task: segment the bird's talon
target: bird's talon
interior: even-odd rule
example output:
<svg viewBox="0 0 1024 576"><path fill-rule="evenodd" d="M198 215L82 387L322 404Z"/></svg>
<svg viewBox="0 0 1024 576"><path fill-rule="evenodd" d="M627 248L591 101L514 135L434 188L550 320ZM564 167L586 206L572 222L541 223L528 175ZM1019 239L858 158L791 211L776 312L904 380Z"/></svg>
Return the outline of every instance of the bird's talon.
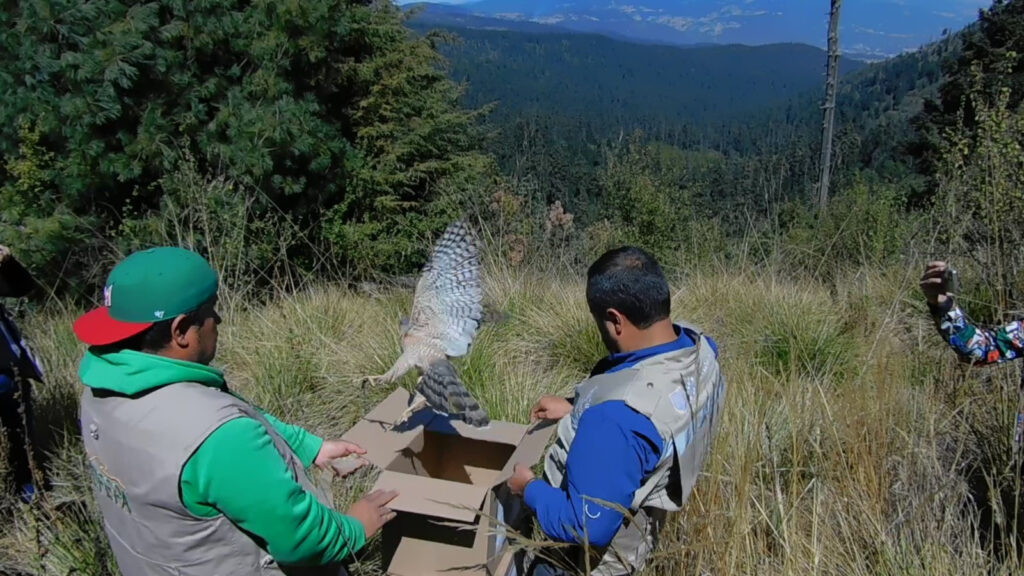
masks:
<svg viewBox="0 0 1024 576"><path fill-rule="evenodd" d="M390 431L400 426L408 421L412 414L412 410L406 409L394 423L389 426L388 431Z"/></svg>

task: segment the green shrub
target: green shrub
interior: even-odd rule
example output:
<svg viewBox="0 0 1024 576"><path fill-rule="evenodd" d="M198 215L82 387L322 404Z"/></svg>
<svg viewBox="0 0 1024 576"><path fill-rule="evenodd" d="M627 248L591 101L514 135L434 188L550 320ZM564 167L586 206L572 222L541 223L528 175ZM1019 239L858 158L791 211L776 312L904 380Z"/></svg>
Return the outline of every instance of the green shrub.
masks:
<svg viewBox="0 0 1024 576"><path fill-rule="evenodd" d="M425 257L424 236L438 233L452 214L449 197L469 195L490 165L477 151L479 113L458 107L459 88L447 79L432 39L413 35L405 26L401 10L390 2L331 0L240 3L230 0L195 3L172 0L146 2L55 0L51 2L21 2L0 10L0 154L6 158L2 202L5 227L29 228L42 275L47 282L57 277L52 268L80 252L82 229L98 240L111 241L124 223L166 208L167 182L184 161L194 159L196 172L217 181L220 177L246 191L245 206L258 221L285 216L307 234L309 242L290 245L290 258L313 267L325 259L311 245L322 248L325 236L335 247L329 258L357 273L369 270L406 271ZM49 226L37 218L56 218L62 226ZM89 218L78 227L69 214Z"/></svg>

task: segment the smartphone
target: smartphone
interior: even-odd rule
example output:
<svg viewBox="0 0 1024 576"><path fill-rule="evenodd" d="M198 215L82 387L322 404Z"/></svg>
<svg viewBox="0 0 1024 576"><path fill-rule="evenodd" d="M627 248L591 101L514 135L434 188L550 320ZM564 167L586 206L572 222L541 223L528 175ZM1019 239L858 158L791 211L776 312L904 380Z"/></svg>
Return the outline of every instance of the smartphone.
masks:
<svg viewBox="0 0 1024 576"><path fill-rule="evenodd" d="M943 274L943 280L947 293L955 295L959 294L959 278L957 270L948 266Z"/></svg>

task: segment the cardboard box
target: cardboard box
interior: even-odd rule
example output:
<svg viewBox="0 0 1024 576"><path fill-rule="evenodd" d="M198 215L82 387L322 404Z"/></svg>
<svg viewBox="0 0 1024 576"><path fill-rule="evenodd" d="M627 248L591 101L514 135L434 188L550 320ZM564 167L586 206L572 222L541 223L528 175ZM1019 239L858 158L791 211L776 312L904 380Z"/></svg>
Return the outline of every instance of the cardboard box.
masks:
<svg viewBox="0 0 1024 576"><path fill-rule="evenodd" d="M391 430L386 429L398 419L411 400L411 393L399 387L343 435L343 439L356 443L368 451L364 458L382 470L372 490L396 490L400 493L389 505L398 515L382 528L383 565L388 573L397 576L457 576L496 575L498 568L508 566L507 541L504 525L520 531L529 514L522 500L508 491L505 481L511 476L516 462L531 466L539 461L556 427L554 422L540 422L533 426L493 420L487 428L479 429L448 418L428 408L413 414L406 423Z"/></svg>

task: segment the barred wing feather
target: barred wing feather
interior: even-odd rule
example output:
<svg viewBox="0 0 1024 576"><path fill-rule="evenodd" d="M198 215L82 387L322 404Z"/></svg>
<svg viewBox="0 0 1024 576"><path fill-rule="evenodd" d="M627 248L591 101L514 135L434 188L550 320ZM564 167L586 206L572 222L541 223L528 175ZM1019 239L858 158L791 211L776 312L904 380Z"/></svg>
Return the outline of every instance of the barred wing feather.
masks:
<svg viewBox="0 0 1024 576"><path fill-rule="evenodd" d="M449 226L435 245L431 258L424 267L416 288L410 319L410 332L435 344L448 356L455 357L466 355L478 329L482 316L482 292L478 251L471 230L464 222L454 222Z"/></svg>

